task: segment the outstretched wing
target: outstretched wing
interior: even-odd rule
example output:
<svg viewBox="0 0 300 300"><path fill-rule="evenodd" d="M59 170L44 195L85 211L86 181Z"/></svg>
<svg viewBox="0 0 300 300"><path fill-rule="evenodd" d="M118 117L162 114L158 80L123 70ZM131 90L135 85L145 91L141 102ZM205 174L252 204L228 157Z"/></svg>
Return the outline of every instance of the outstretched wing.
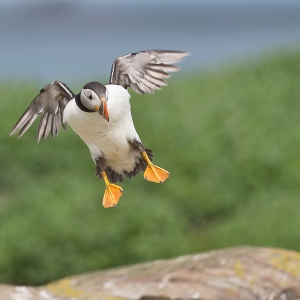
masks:
<svg viewBox="0 0 300 300"><path fill-rule="evenodd" d="M113 63L109 82L116 85L120 85L126 88L130 86L134 91L140 94L149 93L154 93L154 90L160 90L162 87L167 85L167 83L164 79L170 77L169 72L176 72L180 68L172 64L179 62L185 58L190 53L178 51L149 50L126 55L118 58Z"/></svg>
<svg viewBox="0 0 300 300"><path fill-rule="evenodd" d="M73 92L63 83L59 81L54 81L42 88L40 92L31 103L14 127L10 134L10 136L14 135L20 130L18 137L20 137L26 132L37 117L41 114L38 130L38 135L37 139L39 143L42 137L45 139L51 131L52 137L57 136L62 123L63 128L66 129L66 126L63 122L63 112L68 102L75 96Z"/></svg>

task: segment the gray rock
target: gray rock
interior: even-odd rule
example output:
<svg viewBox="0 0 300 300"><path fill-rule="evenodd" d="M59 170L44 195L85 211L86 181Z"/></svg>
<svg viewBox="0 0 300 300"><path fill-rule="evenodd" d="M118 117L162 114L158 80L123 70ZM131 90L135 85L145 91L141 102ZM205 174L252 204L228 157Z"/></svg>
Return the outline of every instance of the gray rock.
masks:
<svg viewBox="0 0 300 300"><path fill-rule="evenodd" d="M173 259L161 260L130 266L115 268L103 271L69 277L40 287L27 287L0 285L0 300L88 300L138 299L143 300L194 299L199 300L212 300L216 299L229 300L233 299L254 300L288 300L300 298L300 253L286 250L267 248L255 248L246 246L178 257Z"/></svg>

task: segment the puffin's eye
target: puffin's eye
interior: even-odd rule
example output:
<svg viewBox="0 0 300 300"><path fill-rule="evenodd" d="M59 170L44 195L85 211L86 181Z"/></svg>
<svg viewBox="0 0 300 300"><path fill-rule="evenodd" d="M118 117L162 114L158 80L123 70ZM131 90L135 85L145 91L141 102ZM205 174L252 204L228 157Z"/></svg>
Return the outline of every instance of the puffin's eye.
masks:
<svg viewBox="0 0 300 300"><path fill-rule="evenodd" d="M89 95L88 97L91 101L92 99L92 95Z"/></svg>

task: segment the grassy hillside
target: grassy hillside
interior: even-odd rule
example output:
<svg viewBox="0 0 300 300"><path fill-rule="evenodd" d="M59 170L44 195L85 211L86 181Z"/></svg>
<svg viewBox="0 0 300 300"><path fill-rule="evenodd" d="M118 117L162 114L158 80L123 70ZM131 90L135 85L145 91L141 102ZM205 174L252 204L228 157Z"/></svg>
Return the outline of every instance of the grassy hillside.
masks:
<svg viewBox="0 0 300 300"><path fill-rule="evenodd" d="M49 138L37 145L36 140L37 123L22 139L8 138L8 134L21 114L43 85L34 83L0 84L1 99L0 136L0 282L23 284L39 284L71 274L137 262L224 247L246 244L288 248L300 250L300 53L284 53L217 72L168 80L170 86L155 94L140 96L132 93L132 109L136 127L146 147L153 149L155 163L171 172L170 178L162 185L146 182L141 175L122 183L124 192L117 209L103 209L101 205L105 184L94 176L94 166L86 146L69 128L53 140Z"/></svg>

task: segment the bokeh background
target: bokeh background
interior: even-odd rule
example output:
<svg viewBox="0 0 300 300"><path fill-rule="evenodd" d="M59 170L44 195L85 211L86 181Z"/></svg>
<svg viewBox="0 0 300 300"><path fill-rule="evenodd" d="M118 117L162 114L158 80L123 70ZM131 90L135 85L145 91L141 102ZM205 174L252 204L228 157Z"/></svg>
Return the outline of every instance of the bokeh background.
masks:
<svg viewBox="0 0 300 300"><path fill-rule="evenodd" d="M0 115L0 283L39 285L68 275L208 250L247 244L300 250L300 3L296 0L248 0L190 1L186 0L158 1L66 1L1 1L0 2ZM37 145L36 140L37 123L20 139L7 137L21 114L43 86L55 79L63 81L76 93L91 79L107 83L112 62L118 56L146 49L165 49L189 51L191 55L180 64L182 71L173 75L168 86L154 95L137 95L132 92L132 111L136 127L146 147L153 149L155 163L169 170L172 176L163 184L157 185L144 181L141 175L122 183L124 192L117 209L103 209L101 205L105 184L94 175L94 166L87 147L69 128L53 140L49 138Z"/></svg>

